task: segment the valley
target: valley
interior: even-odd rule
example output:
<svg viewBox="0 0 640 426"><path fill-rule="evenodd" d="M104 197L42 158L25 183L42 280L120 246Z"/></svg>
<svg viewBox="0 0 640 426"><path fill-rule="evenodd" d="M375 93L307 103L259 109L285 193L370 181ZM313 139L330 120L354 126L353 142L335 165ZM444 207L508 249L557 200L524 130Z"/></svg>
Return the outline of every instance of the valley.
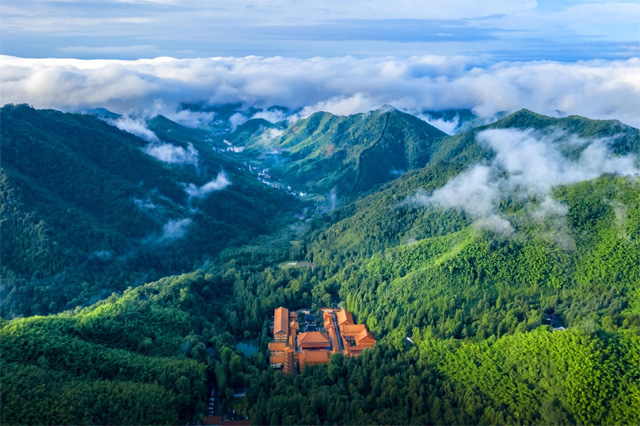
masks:
<svg viewBox="0 0 640 426"><path fill-rule="evenodd" d="M472 117L452 136L416 117L387 106L368 113L341 116L319 111L299 121L285 119L290 112L275 108L282 120L272 123L248 111L242 125L229 122L240 106L219 107L218 120L205 130L188 128L159 115L143 123L153 136L138 137L93 114L75 114L8 104L2 110L2 313L0 337L2 348L2 424L195 424L208 416L212 386L217 396L216 415L233 414L259 424L636 424L640 381L640 130L613 120L593 120L576 116L554 118L522 110L477 127ZM274 368L271 317L284 306L286 312L326 310L327 350L321 361L284 373ZM373 343L351 345L359 355L351 357L341 322L351 312ZM256 351L242 351L237 343L251 341ZM233 389L245 389L240 399Z"/></svg>

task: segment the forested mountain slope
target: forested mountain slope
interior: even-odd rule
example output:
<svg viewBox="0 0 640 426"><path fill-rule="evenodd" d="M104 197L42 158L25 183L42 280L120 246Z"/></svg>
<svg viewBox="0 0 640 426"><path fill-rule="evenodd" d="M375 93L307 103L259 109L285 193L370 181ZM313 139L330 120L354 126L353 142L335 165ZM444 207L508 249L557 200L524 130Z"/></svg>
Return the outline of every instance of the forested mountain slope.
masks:
<svg viewBox="0 0 640 426"><path fill-rule="evenodd" d="M4 316L53 312L87 303L136 283L141 283L175 272L191 270L227 246L245 242L255 235L269 231L285 217L292 215L297 202L283 192L266 187L232 161L216 153L208 146L180 139L150 142L123 131L93 116L62 113L50 110L36 110L24 105L2 107L2 288Z"/></svg>
<svg viewBox="0 0 640 426"><path fill-rule="evenodd" d="M316 223L307 238L308 259L315 267L310 290L302 279L301 292L309 291L308 302L321 306L338 299L385 342L358 361L334 360L323 373L280 383L256 403L269 413L262 421L302 423L317 421L317 406L323 407L320 421L355 423L475 424L480 423L605 424L638 422L640 331L640 181L638 177L638 130L612 122L594 121L577 117L553 119L522 111L494 124L441 141L428 166L399 178L374 194L343 207ZM544 184L528 179L541 158L551 161L538 178L555 177ZM492 201L484 210L465 202L467 196L472 202ZM520 158L506 157L505 152L526 154ZM488 169L488 178L471 171ZM286 403L293 398L298 402L298 409Z"/></svg>
<svg viewBox="0 0 640 426"><path fill-rule="evenodd" d="M207 286L209 278L200 272L174 278L167 278L126 292L120 296L114 295L88 308L46 317L37 316L3 323L0 329L0 341L2 345L2 424L169 424L184 423L205 412L208 387L207 376L212 360L203 341L217 334L215 320L226 296L224 288ZM231 361L238 363L239 355L224 351L226 365ZM211 351L216 346L207 341Z"/></svg>
<svg viewBox="0 0 640 426"><path fill-rule="evenodd" d="M132 422L172 423L200 419L205 380L219 388L223 406L249 416L254 424L638 424L640 395L640 213L639 130L611 121L596 121L578 117L554 119L523 110L492 124L450 137L439 137L422 146L428 150L426 165L363 193L362 197L309 221L303 216L295 226L288 224L241 247L228 247L195 273L164 279L111 297L88 308L51 316L4 321L1 331L3 365L10 367L3 376L3 424L26 423L27 407L22 401L51 401L51 391L65 396L58 410L43 408L51 422L127 422L114 411L92 411L91 407L121 407L116 393L126 388L136 395L136 408L121 408ZM292 378L270 369L266 355L270 317L277 306L317 308L339 304L349 310L372 330L379 343L353 360L334 354L329 364L312 367ZM233 348L234 342L253 337L260 353L244 358ZM269 126L256 123L247 124L244 141L255 140ZM86 388L99 394L98 402L78 397ZM246 398L234 399L232 388L246 385ZM30 384L43 391L37 395L26 391ZM332 118L318 114L318 126ZM96 358L78 357L76 353L95 353ZM295 267L282 267L288 262L305 260ZM103 389L117 389L103 397ZM184 174L190 165L177 168Z"/></svg>
<svg viewBox="0 0 640 426"><path fill-rule="evenodd" d="M264 155L265 150L271 150L273 154L263 159L263 164L268 165L272 176L295 187L323 195L334 191L339 198L353 199L358 193L369 190L377 184L389 181L406 171L422 167L429 162L435 141L448 135L415 117L389 107L371 112L346 116L338 116L323 112L316 113L305 119L290 123L285 129L280 125L266 126L252 137L246 138L246 128L239 128L237 132L229 136L229 140L237 144L245 144L255 156ZM236 133L241 137L236 143Z"/></svg>

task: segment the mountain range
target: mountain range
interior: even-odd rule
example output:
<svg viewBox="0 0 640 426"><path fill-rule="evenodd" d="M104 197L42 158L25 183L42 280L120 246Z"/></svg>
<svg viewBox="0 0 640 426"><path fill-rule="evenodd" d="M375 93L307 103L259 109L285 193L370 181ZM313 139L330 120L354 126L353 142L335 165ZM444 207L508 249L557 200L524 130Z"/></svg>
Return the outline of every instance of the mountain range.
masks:
<svg viewBox="0 0 640 426"><path fill-rule="evenodd" d="M205 414L210 383L216 383L223 407L250 417L254 424L389 424L638 424L640 369L640 130L615 121L577 117L553 118L522 110L478 127L471 112L425 112L431 120L460 118L459 133L450 136L422 119L389 107L345 117L319 111L304 119L270 122L250 110L235 128L228 123L240 106L217 107L218 125L192 129L160 116L144 121L104 113L73 114L9 104L2 108L2 324L2 423L121 424L194 422ZM375 334L378 344L357 358L332 357L328 365L315 366L290 379L268 368L269 317L278 306L315 309L339 305L349 310ZM259 353L245 357L236 344L252 338ZM234 387L246 390L244 399L234 399Z"/></svg>

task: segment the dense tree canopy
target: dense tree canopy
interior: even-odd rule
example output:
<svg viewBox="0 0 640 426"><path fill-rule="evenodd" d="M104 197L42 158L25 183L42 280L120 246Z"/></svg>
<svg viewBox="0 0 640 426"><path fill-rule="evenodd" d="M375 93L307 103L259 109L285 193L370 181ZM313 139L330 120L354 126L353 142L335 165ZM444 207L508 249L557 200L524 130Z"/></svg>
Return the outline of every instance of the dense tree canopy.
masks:
<svg viewBox="0 0 640 426"><path fill-rule="evenodd" d="M542 216L534 214L546 200L541 196L514 197L503 193L495 214L508 219L513 228L508 234L478 226L477 218L461 209L413 205L402 202L419 190L432 192L474 163L489 160L492 154L474 141L477 129L433 143L426 167L402 175L325 214L294 219L288 198L268 211L288 212L287 219L261 230L252 230L242 246L221 244L198 270L127 289L129 276L116 261L108 280L82 283L59 290L81 295L73 308L53 315L1 320L0 333L2 352L2 424L173 424L201 419L207 413L206 399L213 386L218 390L222 407L248 416L256 424L639 424L640 393L640 182L637 177L606 175L576 183L555 186L549 196L564 207L558 212ZM333 354L329 364L308 368L290 378L268 367L269 318L277 306L317 308L341 304L372 330L379 342L356 359ZM13 170L3 173L3 261L27 254L24 272L15 266L2 272L15 310L19 303L58 304L54 294L61 281L40 285L75 255L53 227L40 219L42 211L22 207L28 202L16 180L32 181ZM553 119L522 111L489 126L523 128L556 126L584 137L610 137L616 155L638 154L638 131L614 122L596 122L576 117ZM179 244L164 251L179 270L194 253ZM235 345L242 339L253 338L259 353L245 357ZM104 231L117 243L123 234L115 224ZM90 301L89 296L96 287L113 295ZM246 398L234 398L233 388L246 388ZM318 125L334 125L329 117L317 116ZM60 305L23 312L61 311ZM187 132L176 143L199 137ZM88 248L97 240L87 237Z"/></svg>

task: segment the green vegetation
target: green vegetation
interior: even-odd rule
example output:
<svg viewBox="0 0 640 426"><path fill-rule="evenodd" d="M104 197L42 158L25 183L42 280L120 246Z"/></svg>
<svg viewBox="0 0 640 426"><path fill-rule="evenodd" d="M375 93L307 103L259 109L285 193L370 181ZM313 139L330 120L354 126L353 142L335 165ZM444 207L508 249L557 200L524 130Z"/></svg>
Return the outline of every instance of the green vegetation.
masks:
<svg viewBox="0 0 640 426"><path fill-rule="evenodd" d="M612 137L608 144L616 155L639 154L639 131L617 123L573 117L555 119L521 111L497 122L456 136L434 139L424 146L427 164L389 182L377 181L369 192L329 213L295 225L279 223L246 236L247 244L220 248L199 271L132 288L89 306L51 316L15 319L2 322L2 424L69 423L79 424L170 423L190 421L204 416L209 385L218 387L223 409L234 409L261 424L639 424L640 396L640 179L611 175L554 187L550 195L563 209L538 215L546 196L502 194L495 213L512 223L509 234L483 227L478 219L462 210L419 206L405 202L419 190L432 193L473 164L490 160L493 154L475 142L477 132L491 128L558 128L585 138ZM328 365L306 368L302 374L290 378L268 368L269 317L277 306L317 308L341 303L372 330L379 342L354 360L334 355ZM318 129L349 120L319 114L281 136L302 152L310 142L299 133L315 120ZM48 276L62 257L42 251L32 262ZM31 243L58 235L37 223L21 231ZM257 338L259 353L245 358L234 346L242 338ZM24 194L17 189L3 196L3 210L23 202ZM311 173L322 173L311 149L299 159ZM404 118L396 112L371 113L382 123ZM561 149L569 159L578 155L582 146L568 144ZM256 140L262 126L247 125L246 141ZM246 398L234 400L233 387L247 387ZM172 143L202 143L184 133ZM5 252L3 223L3 268L7 253L21 253L26 244ZM270 211L283 212L295 203L285 200ZM345 136L345 153L358 148ZM5 177L10 181L21 176L12 170ZM36 300L34 295L24 294L24 300ZM348 160L339 170L350 170Z"/></svg>
<svg viewBox="0 0 640 426"><path fill-rule="evenodd" d="M198 310L206 304L196 302L192 287L205 287L207 279L198 273L176 279L169 278L128 291L121 298L114 295L92 307L48 317L34 317L6 322L0 330L2 350L2 423L75 424L133 424L152 423L173 424L191 419L196 412L203 412L207 388L206 378L208 355L200 338L193 331L197 324L201 328L207 313Z"/></svg>
<svg viewBox="0 0 640 426"><path fill-rule="evenodd" d="M2 224L2 316L7 317L48 313L90 304L116 291L120 292L129 286L151 281L172 273L191 271L230 245L239 245L262 233L272 232L289 218L298 203L281 191L266 188L251 175L240 170L237 163L212 151L205 141L195 142L196 132L172 123L169 142L185 150L192 141L199 154L198 167L164 163L142 152L146 142L93 116L62 113L50 110L36 110L24 105L8 106L1 110L2 130L0 185ZM212 192L202 199L189 199L184 185L193 184L199 187L212 180L223 169L232 184L224 190ZM165 235L164 225L186 220L186 238L171 234ZM154 125L167 124L165 119L157 118Z"/></svg>
<svg viewBox="0 0 640 426"><path fill-rule="evenodd" d="M265 131L269 127L261 123L246 122L244 126L251 126L253 137L248 137L246 128L242 127L228 138L236 144L245 144L251 149L246 155L261 159L261 164L268 166L273 177L295 187L323 195L335 191L340 198L352 199L358 193L367 191L378 184L390 181L406 171L422 167L428 163L435 141L448 135L415 117L387 107L374 112L349 116L337 116L323 112L318 112L276 133ZM264 157L265 149L274 150L280 154ZM263 127L263 131L256 130L259 124Z"/></svg>

